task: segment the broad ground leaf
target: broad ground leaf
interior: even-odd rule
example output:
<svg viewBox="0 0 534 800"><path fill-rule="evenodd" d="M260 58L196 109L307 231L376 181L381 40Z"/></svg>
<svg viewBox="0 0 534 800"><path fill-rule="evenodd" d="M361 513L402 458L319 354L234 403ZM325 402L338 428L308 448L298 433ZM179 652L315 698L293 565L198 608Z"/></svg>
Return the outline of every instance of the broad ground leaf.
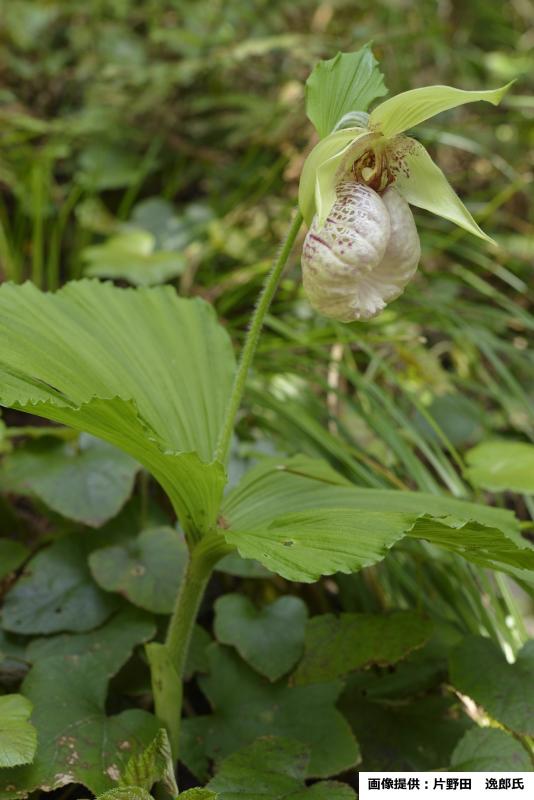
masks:
<svg viewBox="0 0 534 800"><path fill-rule="evenodd" d="M64 631L87 631L103 623L118 606L118 598L104 592L94 583L87 565L87 557L91 547L90 538L82 534L72 534L55 542L38 553L30 560L21 576L5 597L3 612L3 626L6 630L26 634L43 634Z"/></svg>
<svg viewBox="0 0 534 800"><path fill-rule="evenodd" d="M463 501L418 492L363 489L353 485L321 461L299 456L288 460L267 459L248 473L226 498L223 507L222 532L228 542L237 547L241 556L256 559L270 569L291 580L312 581L322 574L354 571L382 559L390 548L405 535L426 540L456 552L476 563L507 571L525 580L534 579L534 547L520 536L518 523L512 512Z"/></svg>
<svg viewBox="0 0 534 800"><path fill-rule="evenodd" d="M32 721L37 730L38 744L35 759L31 765L14 768L7 774L0 773L0 798L21 797L38 788L47 791L72 783L80 783L96 795L118 785L120 776L130 758L151 743L158 731L159 725L155 717L141 710L128 710L108 718L105 712L107 685L112 673L100 654L90 653L86 655L56 656L37 662L23 682L22 692L33 704Z"/></svg>
<svg viewBox="0 0 534 800"><path fill-rule="evenodd" d="M194 625L186 663L184 670L184 679L188 680L197 672L209 672L209 662L206 650L212 642L212 637L204 628L199 625Z"/></svg>
<svg viewBox="0 0 534 800"><path fill-rule="evenodd" d="M166 614L172 611L188 556L187 546L183 537L175 528L163 527L142 531L137 537L129 539L120 545L101 548L92 552L89 558L89 563L92 574L99 586L109 592L117 592L135 605L155 613Z"/></svg>
<svg viewBox="0 0 534 800"><path fill-rule="evenodd" d="M0 539L0 581L4 579L5 577L19 568L27 558L30 552L26 546L19 542L8 539Z"/></svg>
<svg viewBox="0 0 534 800"><path fill-rule="evenodd" d="M455 745L472 723L460 714L455 701L445 697L436 696L418 697L411 703L371 702L351 691L342 696L341 705L361 746L362 760L361 771L423 771L447 768Z"/></svg>
<svg viewBox="0 0 534 800"><path fill-rule="evenodd" d="M508 664L502 652L490 639L471 636L464 639L452 653L450 659L450 681L456 689L470 697L494 719L514 732L527 736L534 736L534 696L532 689L534 682L534 640L529 640L520 651L514 664Z"/></svg>
<svg viewBox="0 0 534 800"><path fill-rule="evenodd" d="M222 644L233 645L244 660L258 672L273 681L277 680L294 666L302 654L304 645L304 632L307 616L307 607L300 598L289 596L280 597L269 605L258 608L245 596L237 594L229 594L219 598L215 605L215 614L214 631L217 638Z"/></svg>
<svg viewBox="0 0 534 800"><path fill-rule="evenodd" d="M62 442L55 439L43 439L29 443L5 458L0 471L0 490L19 494L34 494L53 510L66 517L88 525L98 527L116 515L131 494L136 473L139 468L138 463L125 453L108 443L83 433L77 442Z"/></svg>
<svg viewBox="0 0 534 800"><path fill-rule="evenodd" d="M317 777L326 777L354 766L358 761L359 755L357 745L343 717L334 706L342 687L339 681L307 687L289 687L283 680L274 684L252 671L231 649L213 644L208 650L210 665L210 675L199 679L200 687L211 703L213 714L185 720L182 724L183 737L180 752L184 763L200 778L204 777L208 758L218 761L252 742L260 736L281 736L297 740L307 746L312 753L307 775Z"/></svg>
<svg viewBox="0 0 534 800"><path fill-rule="evenodd" d="M29 721L32 709L32 705L26 698L19 694L8 694L0 697L0 767L13 767L29 763L33 760L37 744L37 737L35 728Z"/></svg>
<svg viewBox="0 0 534 800"><path fill-rule="evenodd" d="M502 441L482 442L465 454L468 467L466 471L467 477L477 486L494 491L514 491L528 493L534 493L534 444L522 442Z"/></svg>
<svg viewBox="0 0 534 800"><path fill-rule="evenodd" d="M432 623L413 612L399 611L388 615L346 613L336 617L332 614L317 616L309 620L306 629L304 655L294 675L294 682L299 685L332 680L342 676L353 670L372 664L383 666L395 663L413 650L422 646L432 632Z"/></svg>
<svg viewBox="0 0 534 800"><path fill-rule="evenodd" d="M309 748L294 740L276 737L264 737L257 739L254 743L226 758L222 763L215 777L209 782L208 787L217 793L218 800L238 800L245 797L249 800L320 800L354 800L355 794L349 787L333 781L319 783L310 788L305 788L305 781L309 760Z"/></svg>
<svg viewBox="0 0 534 800"><path fill-rule="evenodd" d="M229 337L217 323L212 308L199 299L180 299L170 286L147 289L122 289L96 281L81 281L68 284L55 294L44 294L29 283L19 286L4 284L0 289L0 403L57 421L109 441L141 462L159 481L171 499L186 531L213 525L225 480L224 467L212 460L233 379L234 357Z"/></svg>
<svg viewBox="0 0 534 800"><path fill-rule="evenodd" d="M377 98L387 93L382 74L373 55L370 44L367 44L354 53L338 53L333 59L320 61L314 68L306 83L306 108L307 114L321 138L327 136L346 113L357 111L366 111L371 103Z"/></svg>
<svg viewBox="0 0 534 800"><path fill-rule="evenodd" d="M151 639L156 634L156 626L150 615L143 611L126 606L100 627L87 633L75 634L65 634L34 639L29 644L26 650L26 659L33 664L47 658L60 656L72 658L92 653L99 658L102 665L106 666L111 674L117 671L129 657L134 647Z"/></svg>
<svg viewBox="0 0 534 800"><path fill-rule="evenodd" d="M219 795L215 793L208 789L202 788L194 788L187 791L179 795L180 800L219 800Z"/></svg>
<svg viewBox="0 0 534 800"><path fill-rule="evenodd" d="M483 728L475 727L468 731L458 743L453 752L450 766L452 771L483 772L507 772L532 771L533 764L522 744L503 730L494 728Z"/></svg>

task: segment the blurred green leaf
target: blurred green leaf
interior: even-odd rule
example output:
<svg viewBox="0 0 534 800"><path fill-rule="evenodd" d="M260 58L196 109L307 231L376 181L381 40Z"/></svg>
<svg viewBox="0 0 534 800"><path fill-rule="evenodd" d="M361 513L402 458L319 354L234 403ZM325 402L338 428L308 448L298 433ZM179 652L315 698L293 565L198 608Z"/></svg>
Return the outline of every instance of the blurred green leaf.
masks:
<svg viewBox="0 0 534 800"><path fill-rule="evenodd" d="M522 442L500 441L483 442L470 450L466 455L467 466L466 475L476 486L493 491L513 491L527 493L534 493L534 444Z"/></svg>
<svg viewBox="0 0 534 800"><path fill-rule="evenodd" d="M37 744L37 735L34 726L28 721L32 711L32 705L26 698L19 694L8 694L0 697L0 768L13 767L29 763L33 760Z"/></svg>
<svg viewBox="0 0 534 800"><path fill-rule="evenodd" d="M378 67L378 62L373 55L370 42L354 53L339 53L332 59L320 62L315 66L306 83L306 112L321 138L327 136L341 119L350 112L359 111L366 112L370 104L377 98L387 94L382 74Z"/></svg>
<svg viewBox="0 0 534 800"><path fill-rule="evenodd" d="M532 762L522 744L501 729L476 727L466 732L453 751L450 767L451 771L484 772L511 772L532 771Z"/></svg>
<svg viewBox="0 0 534 800"><path fill-rule="evenodd" d="M26 634L43 634L64 631L88 631L103 623L117 607L118 600L97 587L91 577L87 564L87 556L91 549L91 542L86 536L72 534L66 538L60 539L38 553L30 560L21 576L5 596L3 611L3 625L6 630Z"/></svg>
<svg viewBox="0 0 534 800"><path fill-rule="evenodd" d="M33 494L42 500L48 507L66 517L91 526L98 527L116 515L131 494L139 464L128 455L108 443L83 433L76 442L62 442L48 439L31 442L16 450L5 458L0 469L0 490L22 495Z"/></svg>
<svg viewBox="0 0 534 800"><path fill-rule="evenodd" d="M135 605L158 614L168 614L172 611L188 557L188 550L183 536L174 529L167 527L144 530L136 538L130 538L122 544L94 550L89 557L89 565L93 576L99 586L108 592L116 592Z"/></svg>
<svg viewBox="0 0 534 800"><path fill-rule="evenodd" d="M489 639L470 635L464 639L452 653L450 657L450 681L457 690L468 696L484 709L492 718L516 733L527 736L534 736L534 696L531 690L534 679L534 640L529 640L518 654L515 663L509 665L498 646Z"/></svg>
<svg viewBox="0 0 534 800"><path fill-rule="evenodd" d="M182 724L181 759L200 779L206 776L202 766L207 757L219 761L240 748L252 743L257 737L271 735L292 738L310 747L311 758L307 776L326 777L354 766L358 760L358 748L344 719L334 706L342 686L337 682L304 687L288 687L282 680L274 684L261 677L247 666L228 648L213 644L208 650L210 676L199 678L199 685L213 707L213 714L187 719Z"/></svg>
<svg viewBox="0 0 534 800"><path fill-rule="evenodd" d="M0 581L20 567L29 556L30 550L24 545L17 541L2 538L0 541Z"/></svg>
<svg viewBox="0 0 534 800"><path fill-rule="evenodd" d="M85 274L89 277L123 279L136 286L151 286L161 284L182 274L186 266L186 258L180 253L156 249L155 238L150 232L138 229L131 229L112 237L103 244L86 247L82 253L82 257L86 263Z"/></svg>
<svg viewBox="0 0 534 800"><path fill-rule="evenodd" d="M307 617L307 607L300 598L289 596L280 597L269 605L258 608L244 595L236 594L229 594L218 598L215 604L214 632L217 638L222 644L233 645L244 660L258 672L274 682L292 668L301 656L304 645L304 629Z"/></svg>
<svg viewBox="0 0 534 800"><path fill-rule="evenodd" d="M343 614L336 618L332 613L314 617L307 622L304 655L293 677L294 682L299 685L329 681L340 677L353 670L373 664L382 666L395 663L426 642L432 631L432 623L414 612L399 611L386 615L360 614Z"/></svg>
<svg viewBox="0 0 534 800"><path fill-rule="evenodd" d="M234 358L229 336L217 323L212 309L200 299L179 299L172 288L125 290L92 280L68 284L56 294L44 294L28 283L23 286L3 285L0 289L0 352L2 388L0 402L49 418L105 439L142 462L166 490L186 530L203 530L213 525L225 480L223 467L212 459L233 378Z"/></svg>

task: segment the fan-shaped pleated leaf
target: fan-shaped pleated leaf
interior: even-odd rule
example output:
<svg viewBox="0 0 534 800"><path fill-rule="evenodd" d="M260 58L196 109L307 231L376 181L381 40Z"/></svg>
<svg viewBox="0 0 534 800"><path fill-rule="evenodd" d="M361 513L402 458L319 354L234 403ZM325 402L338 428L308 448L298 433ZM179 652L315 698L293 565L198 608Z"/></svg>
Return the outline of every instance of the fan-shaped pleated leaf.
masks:
<svg viewBox="0 0 534 800"><path fill-rule="evenodd" d="M224 468L212 459L233 378L234 358L229 338L217 322L211 307L199 299L180 299L171 287L132 290L94 281L71 282L55 294L43 294L30 283L20 286L6 284L0 288L0 403L48 418L106 439L135 457L151 471L168 493L186 529L212 524L225 480Z"/></svg>

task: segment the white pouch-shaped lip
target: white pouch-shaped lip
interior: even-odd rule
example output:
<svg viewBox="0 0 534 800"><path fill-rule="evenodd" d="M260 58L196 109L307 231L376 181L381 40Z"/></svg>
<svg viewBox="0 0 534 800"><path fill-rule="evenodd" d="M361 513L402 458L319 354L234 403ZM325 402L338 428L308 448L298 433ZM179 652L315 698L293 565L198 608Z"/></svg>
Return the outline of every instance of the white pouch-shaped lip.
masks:
<svg viewBox="0 0 534 800"><path fill-rule="evenodd" d="M305 290L312 306L325 316L344 322L369 319L377 315L390 302L399 296L416 271L420 256L420 243L412 213L407 203L393 187L388 188L382 196L364 184L344 179L336 189L337 199L321 229L315 217L305 239L302 256L303 281Z"/></svg>

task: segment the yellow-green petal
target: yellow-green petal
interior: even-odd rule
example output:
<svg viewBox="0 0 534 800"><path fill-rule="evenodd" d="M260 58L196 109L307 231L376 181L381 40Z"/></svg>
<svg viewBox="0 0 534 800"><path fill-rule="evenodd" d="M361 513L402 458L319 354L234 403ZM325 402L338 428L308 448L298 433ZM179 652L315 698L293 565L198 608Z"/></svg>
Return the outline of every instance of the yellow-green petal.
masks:
<svg viewBox="0 0 534 800"><path fill-rule="evenodd" d="M433 161L424 147L417 141L408 137L399 137L399 143L400 151L398 159L398 169L396 176L395 187L404 197L408 203L431 212L456 224L474 235L494 244L493 240L482 231L460 199L453 190L442 171Z"/></svg>
<svg viewBox="0 0 534 800"><path fill-rule="evenodd" d="M478 101L485 101L497 105L514 81L496 90L476 91L466 91L447 86L432 86L419 88L402 93L387 100L374 109L370 115L369 128L380 131L385 137L392 137L417 125L423 121L443 111L468 103Z"/></svg>
<svg viewBox="0 0 534 800"><path fill-rule="evenodd" d="M306 159L301 175L299 190L299 207L309 227L315 214L319 214L323 224L336 198L335 189L346 162L350 158L355 145L365 137L372 139L376 138L378 134L370 134L366 128L351 128L338 131L328 136L317 144Z"/></svg>

